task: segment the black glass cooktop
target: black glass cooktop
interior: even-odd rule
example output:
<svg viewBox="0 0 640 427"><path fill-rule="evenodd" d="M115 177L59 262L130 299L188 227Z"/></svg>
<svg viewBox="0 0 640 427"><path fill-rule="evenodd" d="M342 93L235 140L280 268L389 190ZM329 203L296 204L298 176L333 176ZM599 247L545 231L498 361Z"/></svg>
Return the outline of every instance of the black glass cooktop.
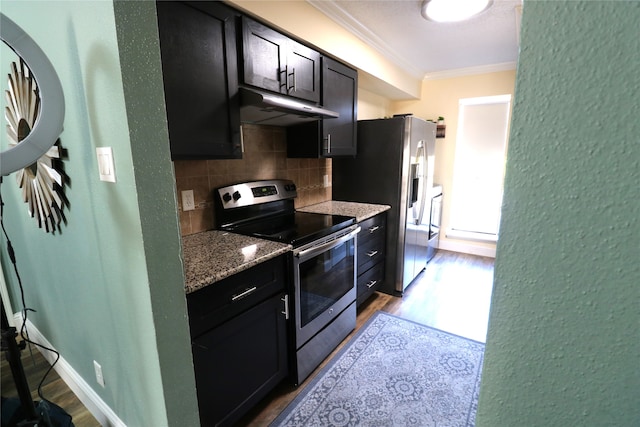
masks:
<svg viewBox="0 0 640 427"><path fill-rule="evenodd" d="M346 216L299 212L295 212L260 219L239 225L224 227L225 230L237 233L290 244L296 247L298 247L333 233L349 226L355 223L355 218Z"/></svg>

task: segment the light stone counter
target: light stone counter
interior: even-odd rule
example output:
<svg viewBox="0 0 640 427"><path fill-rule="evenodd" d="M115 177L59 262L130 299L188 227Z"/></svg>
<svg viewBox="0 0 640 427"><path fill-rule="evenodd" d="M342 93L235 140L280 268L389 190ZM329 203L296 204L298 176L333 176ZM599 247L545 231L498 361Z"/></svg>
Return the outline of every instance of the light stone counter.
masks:
<svg viewBox="0 0 640 427"><path fill-rule="evenodd" d="M185 274L185 290L188 294L234 274L240 272L267 260L292 250L290 245L222 231L212 230L182 237Z"/></svg>
<svg viewBox="0 0 640 427"><path fill-rule="evenodd" d="M341 215L355 217L357 222L360 222L390 209L391 206L356 202L334 201L327 201L321 203L300 208L296 210L304 212Z"/></svg>

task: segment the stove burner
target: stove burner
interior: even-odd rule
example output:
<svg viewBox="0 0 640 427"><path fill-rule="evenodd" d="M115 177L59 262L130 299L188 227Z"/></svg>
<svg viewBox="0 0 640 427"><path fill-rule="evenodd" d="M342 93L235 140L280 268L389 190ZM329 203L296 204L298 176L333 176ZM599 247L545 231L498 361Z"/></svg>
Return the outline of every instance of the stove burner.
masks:
<svg viewBox="0 0 640 427"><path fill-rule="evenodd" d="M291 181L283 180L272 180L268 181L256 181L223 187L216 190L216 216L218 227L223 230L285 243L298 247L338 231L355 223L355 218L337 215L298 212L294 209L293 200L297 195L296 186ZM233 194L237 194L241 196L234 200Z"/></svg>
<svg viewBox="0 0 640 427"><path fill-rule="evenodd" d="M225 230L237 233L290 244L296 247L301 246L312 241L333 233L355 223L355 219L351 217L299 212L284 214L271 217L224 228Z"/></svg>

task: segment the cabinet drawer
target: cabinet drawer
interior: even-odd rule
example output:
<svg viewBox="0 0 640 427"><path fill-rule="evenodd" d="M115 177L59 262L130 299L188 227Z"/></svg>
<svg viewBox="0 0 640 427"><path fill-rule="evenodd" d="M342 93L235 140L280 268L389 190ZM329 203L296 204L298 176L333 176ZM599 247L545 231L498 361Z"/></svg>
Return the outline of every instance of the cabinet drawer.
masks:
<svg viewBox="0 0 640 427"><path fill-rule="evenodd" d="M373 239L381 237L384 241L386 233L386 214L382 213L359 223L362 229L358 236L358 240L359 244L364 244Z"/></svg>
<svg viewBox="0 0 640 427"><path fill-rule="evenodd" d="M384 279L384 262L382 262L377 264L359 276L357 280L357 305L359 305L371 295L382 283Z"/></svg>
<svg viewBox="0 0 640 427"><path fill-rule="evenodd" d="M278 257L241 272L187 295L187 299L191 336L195 337L234 316L241 312L246 310L274 294L285 290L286 254Z"/></svg>
<svg viewBox="0 0 640 427"><path fill-rule="evenodd" d="M382 235L374 239L363 242L365 243L358 242L357 263L358 275L367 270L374 264L384 259L385 249L385 242Z"/></svg>

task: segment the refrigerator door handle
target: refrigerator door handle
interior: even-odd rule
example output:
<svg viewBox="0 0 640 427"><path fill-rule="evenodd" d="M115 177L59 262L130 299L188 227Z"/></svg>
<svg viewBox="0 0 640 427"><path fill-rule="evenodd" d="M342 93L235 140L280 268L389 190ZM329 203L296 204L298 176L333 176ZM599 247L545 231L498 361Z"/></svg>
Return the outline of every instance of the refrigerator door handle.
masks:
<svg viewBox="0 0 640 427"><path fill-rule="evenodd" d="M419 141L416 156L416 178L413 186L415 193L413 196L418 204L417 210L418 208L417 216L414 209L414 218L416 218L416 225L420 225L423 221L426 198L426 187L424 182L426 166L427 167L425 154L424 141Z"/></svg>
<svg viewBox="0 0 640 427"><path fill-rule="evenodd" d="M410 166L411 172L410 187L409 208L413 208L414 204L418 201L418 195L420 180L418 176L418 164L413 162Z"/></svg>

